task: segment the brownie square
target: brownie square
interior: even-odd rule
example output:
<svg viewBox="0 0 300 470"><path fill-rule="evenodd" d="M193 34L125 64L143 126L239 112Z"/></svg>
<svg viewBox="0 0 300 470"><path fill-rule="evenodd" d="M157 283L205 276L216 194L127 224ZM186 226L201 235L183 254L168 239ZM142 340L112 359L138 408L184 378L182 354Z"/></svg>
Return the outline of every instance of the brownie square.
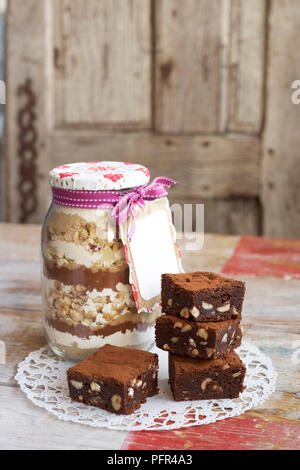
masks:
<svg viewBox="0 0 300 470"><path fill-rule="evenodd" d="M228 278L221 275L209 272L194 272L192 273L168 274L162 274L162 311L167 314L172 315L199 322L206 321L211 321L215 322L237 318L241 318L241 314L245 291L245 283L241 281Z"/></svg>
<svg viewBox="0 0 300 470"><path fill-rule="evenodd" d="M237 398L244 389L243 385L246 369L243 363L235 352L230 352L221 358L202 360L197 360L169 353L169 376L171 388L174 396L175 401L190 400L197 400L231 398Z"/></svg>
<svg viewBox="0 0 300 470"><path fill-rule="evenodd" d="M155 332L156 336L156 344L159 348L172 353L180 355L203 359L214 358L222 356L227 352L240 346L242 334L239 319L220 321L222 322L194 322L177 318L179 317L168 315L163 315L156 320Z"/></svg>
<svg viewBox="0 0 300 470"><path fill-rule="evenodd" d="M72 400L78 401L88 405L95 406L113 413L120 414L130 414L141 406L146 400L146 398L154 395L158 393L157 379L158 363L158 355L146 351L117 347L108 344L101 348L92 356L67 370L67 376L70 396Z"/></svg>

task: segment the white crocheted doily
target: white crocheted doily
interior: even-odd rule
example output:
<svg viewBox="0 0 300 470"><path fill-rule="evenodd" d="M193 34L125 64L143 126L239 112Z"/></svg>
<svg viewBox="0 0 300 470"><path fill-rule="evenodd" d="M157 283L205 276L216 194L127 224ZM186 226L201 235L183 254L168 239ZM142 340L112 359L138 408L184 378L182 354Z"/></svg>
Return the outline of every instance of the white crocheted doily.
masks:
<svg viewBox="0 0 300 470"><path fill-rule="evenodd" d="M150 430L164 430L210 423L230 417L239 415L250 409L262 404L274 390L277 375L270 359L263 354L256 346L243 341L243 345L236 350L247 368L247 372L245 380L246 389L238 399L231 400L227 399L217 400L174 402L168 383L168 371L167 362L168 354L154 347L150 350L159 354L159 394L151 398L138 410L131 415L115 415L95 407L91 407L73 401L69 398L66 377L66 371L72 364L54 355L45 347L31 353L19 364L17 373L15 377L21 388L30 400L36 405L45 409L62 420L71 421L96 427L105 427L110 429L127 431Z"/></svg>

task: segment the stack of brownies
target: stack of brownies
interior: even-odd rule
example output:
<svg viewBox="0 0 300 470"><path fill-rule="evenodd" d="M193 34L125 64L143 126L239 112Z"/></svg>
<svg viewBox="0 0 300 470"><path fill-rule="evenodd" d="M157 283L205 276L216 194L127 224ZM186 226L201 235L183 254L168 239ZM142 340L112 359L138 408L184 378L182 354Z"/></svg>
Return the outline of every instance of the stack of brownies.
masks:
<svg viewBox="0 0 300 470"><path fill-rule="evenodd" d="M245 283L232 279L211 272L192 272L194 273L168 274L162 274L162 309L163 315L156 321L156 343L159 348L169 352L169 380L175 401L186 400L227 398L236 398L244 388L243 383L246 370L244 365L238 356L234 351L241 343L242 332L240 326L242 307L245 291Z"/></svg>

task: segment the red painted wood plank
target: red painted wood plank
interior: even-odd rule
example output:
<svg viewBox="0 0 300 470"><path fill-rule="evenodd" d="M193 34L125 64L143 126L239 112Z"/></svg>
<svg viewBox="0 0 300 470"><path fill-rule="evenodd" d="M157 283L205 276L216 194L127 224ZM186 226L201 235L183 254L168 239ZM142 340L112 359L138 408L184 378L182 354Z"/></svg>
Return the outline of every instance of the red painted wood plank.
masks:
<svg viewBox="0 0 300 470"><path fill-rule="evenodd" d="M252 274L261 277L288 277L292 279L300 279L300 240L277 239L253 237L241 237L232 257L228 261L221 272L228 275L245 275Z"/></svg>
<svg viewBox="0 0 300 470"><path fill-rule="evenodd" d="M244 417L232 418L207 425L184 428L172 431L150 431L132 432L127 435L122 447L123 450L216 450L264 450L280 449L285 450L296 449L300 449L300 425L283 420L274 422L252 417L242 416Z"/></svg>

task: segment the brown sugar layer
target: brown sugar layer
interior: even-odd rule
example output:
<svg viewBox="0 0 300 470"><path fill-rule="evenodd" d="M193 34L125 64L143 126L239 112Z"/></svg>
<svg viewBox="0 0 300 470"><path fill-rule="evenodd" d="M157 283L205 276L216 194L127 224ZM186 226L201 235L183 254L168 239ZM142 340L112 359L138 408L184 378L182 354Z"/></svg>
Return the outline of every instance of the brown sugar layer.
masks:
<svg viewBox="0 0 300 470"><path fill-rule="evenodd" d="M162 311L167 314L177 316L194 321L209 321L216 322L241 317L242 308L245 292L245 283L241 281L228 278L218 274L207 272L194 272L192 273L168 274L162 274Z"/></svg>
<svg viewBox="0 0 300 470"><path fill-rule="evenodd" d="M146 401L146 398L155 395L158 391L157 382L158 356L149 352L133 349L122 348L109 345L105 345L89 358L83 361L67 370L67 375L70 397L74 400L85 403L85 404L98 407L117 414L129 414L140 407L140 405Z"/></svg>
<svg viewBox="0 0 300 470"><path fill-rule="evenodd" d="M155 332L156 336L156 344L159 348L179 355L188 356L193 358L206 359L219 357L240 346L242 335L239 319L229 320L218 322L194 322L177 318L179 317L168 315L163 315L156 320Z"/></svg>
<svg viewBox="0 0 300 470"><path fill-rule="evenodd" d="M86 220L83 216L84 211L78 209L76 213L70 214L66 213L61 207L57 207L56 210L52 211L47 222L47 227L45 233L46 242L59 240L64 241L71 242L85 246L90 249L107 246L108 242L107 237L109 226L109 219L108 215L109 211L105 210L102 215L98 217L97 222ZM122 246L121 240L115 240L120 242L120 246ZM118 234L116 231L116 237Z"/></svg>
<svg viewBox="0 0 300 470"><path fill-rule="evenodd" d="M96 336L107 337L117 332L120 332L124 334L128 331L145 331L149 328L154 327L154 321L150 322L146 322L136 321L123 321L122 323L112 324L107 324L104 326L97 329L92 329L85 325L81 323L74 325L70 325L64 321L58 320L54 320L50 318L46 318L46 322L54 329L64 333L68 333L75 336L80 338L87 339L92 336Z"/></svg>
<svg viewBox="0 0 300 470"><path fill-rule="evenodd" d="M169 375L171 388L174 396L175 401L208 399L237 398L244 389L244 380L246 369L243 363L235 352L229 352L221 358L202 360L189 358L169 353Z"/></svg>
<svg viewBox="0 0 300 470"><path fill-rule="evenodd" d="M59 268L54 265L44 260L44 275L49 279L57 280L65 285L70 285L79 284L84 286L89 290L97 289L98 290L106 288L115 289L118 283L129 284L129 269L128 265L124 266L119 271L104 270L100 270L96 272L93 272L89 269L83 266L78 267L74 269L69 269L65 267L61 267Z"/></svg>

